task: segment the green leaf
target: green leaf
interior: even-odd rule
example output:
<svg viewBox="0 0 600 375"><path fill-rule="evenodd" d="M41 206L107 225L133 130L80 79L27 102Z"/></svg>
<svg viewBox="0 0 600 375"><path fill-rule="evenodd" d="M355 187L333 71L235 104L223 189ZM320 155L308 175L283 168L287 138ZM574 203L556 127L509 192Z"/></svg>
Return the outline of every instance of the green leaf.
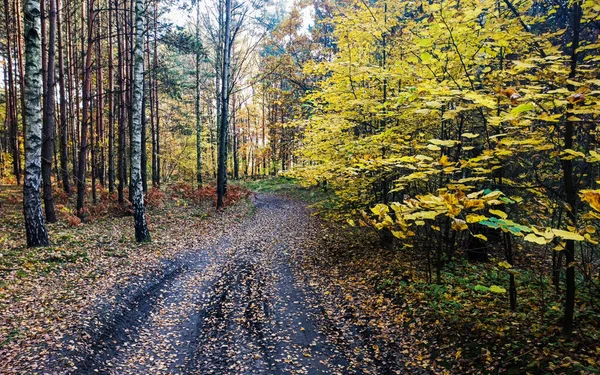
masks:
<svg viewBox="0 0 600 375"><path fill-rule="evenodd" d="M489 220L483 220L478 223L488 227L495 229L497 229L501 227L497 224Z"/></svg>
<svg viewBox="0 0 600 375"><path fill-rule="evenodd" d="M420 57L422 62L426 64L427 63L431 61L433 57L429 52L425 51L421 53Z"/></svg>
<svg viewBox="0 0 600 375"><path fill-rule="evenodd" d="M489 291L489 288L485 286L481 285L477 285L473 288L477 291L481 291L485 292Z"/></svg>
<svg viewBox="0 0 600 375"><path fill-rule="evenodd" d="M535 108L533 104L534 103L525 103L527 104L522 104L512 109L510 113L512 115L517 115L524 112L533 110Z"/></svg>

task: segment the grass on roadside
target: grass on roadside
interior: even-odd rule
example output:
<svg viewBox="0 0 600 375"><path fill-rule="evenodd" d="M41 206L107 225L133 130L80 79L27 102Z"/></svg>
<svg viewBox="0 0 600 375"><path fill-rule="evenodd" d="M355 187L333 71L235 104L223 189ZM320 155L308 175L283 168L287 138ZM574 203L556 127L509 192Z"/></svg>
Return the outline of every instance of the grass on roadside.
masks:
<svg viewBox="0 0 600 375"><path fill-rule="evenodd" d="M253 180L248 180L241 183L241 185L255 192L264 193L271 193L285 195L291 198L313 203L322 202L332 198L332 193L321 187L306 187L301 185L299 180L290 177L282 176Z"/></svg>

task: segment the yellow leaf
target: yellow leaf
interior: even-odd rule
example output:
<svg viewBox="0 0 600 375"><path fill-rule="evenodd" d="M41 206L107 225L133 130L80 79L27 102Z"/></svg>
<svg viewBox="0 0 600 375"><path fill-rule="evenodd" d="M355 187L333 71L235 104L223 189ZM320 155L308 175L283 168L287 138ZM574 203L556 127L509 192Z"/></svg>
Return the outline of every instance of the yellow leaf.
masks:
<svg viewBox="0 0 600 375"><path fill-rule="evenodd" d="M568 160L570 160L576 158L576 157L585 158L585 154L582 153L571 149L566 149L561 152L561 159Z"/></svg>
<svg viewBox="0 0 600 375"><path fill-rule="evenodd" d="M525 242L526 241L531 242L541 245L545 245L547 243L545 238L536 236L535 234L531 233L524 237Z"/></svg>
<svg viewBox="0 0 600 375"><path fill-rule="evenodd" d="M478 105L487 107L492 109L496 109L495 108L497 104L495 100L491 97L488 97L475 92L469 92L465 94L464 93L464 98L470 100L474 102Z"/></svg>
<svg viewBox="0 0 600 375"><path fill-rule="evenodd" d="M417 212L414 214L415 218L422 219L428 219L432 220L436 218L436 217L439 213L435 211L420 211L422 212Z"/></svg>
<svg viewBox="0 0 600 375"><path fill-rule="evenodd" d="M474 214L470 214L466 216L466 222L469 223L476 223L488 219L486 216Z"/></svg>
<svg viewBox="0 0 600 375"><path fill-rule="evenodd" d="M455 231L462 231L468 229L468 227L464 220L458 219L454 219L453 223L452 224L452 229Z"/></svg>
<svg viewBox="0 0 600 375"><path fill-rule="evenodd" d="M505 219L509 216L504 212L499 210L490 209L489 211L490 213L495 215L503 219Z"/></svg>
<svg viewBox="0 0 600 375"><path fill-rule="evenodd" d="M595 245L599 244L598 243L598 241L592 238L589 233L585 233L584 236L585 239L589 242Z"/></svg>
<svg viewBox="0 0 600 375"><path fill-rule="evenodd" d="M593 160L591 161L596 162L600 162L600 154L597 152L591 149L590 154Z"/></svg>
<svg viewBox="0 0 600 375"><path fill-rule="evenodd" d="M389 211L389 209L387 205L383 204L377 204L376 206L371 208L371 210L375 215L379 215L381 220Z"/></svg>
<svg viewBox="0 0 600 375"><path fill-rule="evenodd" d="M564 242L560 242L560 243L556 245L553 249L553 250L557 251L561 251L565 250L565 247L566 243Z"/></svg>
<svg viewBox="0 0 600 375"><path fill-rule="evenodd" d="M489 289L490 292L498 294L502 294L506 293L506 289L502 287L495 285L491 285Z"/></svg>
<svg viewBox="0 0 600 375"><path fill-rule="evenodd" d="M543 231L540 230L535 227L533 227L531 228L536 235L543 237L548 241L553 239L554 237L554 235L551 229L552 228L547 228Z"/></svg>
<svg viewBox="0 0 600 375"><path fill-rule="evenodd" d="M439 146L449 147L453 147L457 144L461 142L453 140L443 140L435 139L431 139L428 141L432 144Z"/></svg>
<svg viewBox="0 0 600 375"><path fill-rule="evenodd" d="M474 234L473 237L480 239L484 241L487 241L487 237L482 234Z"/></svg>
<svg viewBox="0 0 600 375"><path fill-rule="evenodd" d="M596 190L582 190L581 193L582 200L588 203L595 210L599 212L600 212L600 191Z"/></svg>
<svg viewBox="0 0 600 375"><path fill-rule="evenodd" d="M552 232L557 236L562 238L566 240L583 241L585 238L579 234L574 232L571 232L563 230L556 229L552 229Z"/></svg>
<svg viewBox="0 0 600 375"><path fill-rule="evenodd" d="M442 166L449 166L454 164L454 163L449 161L448 157L446 155L442 155L439 162Z"/></svg>
<svg viewBox="0 0 600 375"><path fill-rule="evenodd" d="M512 265L506 261L502 261L498 263L499 266L504 268L508 269L512 268Z"/></svg>

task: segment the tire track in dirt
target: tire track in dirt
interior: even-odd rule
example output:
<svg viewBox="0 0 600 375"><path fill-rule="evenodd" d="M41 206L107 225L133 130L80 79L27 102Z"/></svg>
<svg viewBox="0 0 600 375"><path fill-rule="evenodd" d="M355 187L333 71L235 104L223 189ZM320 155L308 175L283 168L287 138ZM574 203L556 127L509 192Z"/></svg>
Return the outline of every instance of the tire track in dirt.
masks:
<svg viewBox="0 0 600 375"><path fill-rule="evenodd" d="M227 234L205 249L191 250L172 263L163 275L150 283L122 307L113 311L114 318L92 337L91 349L78 364L74 374L354 374L387 374L369 356L371 349L356 336L356 331L339 329L340 324L328 320L309 286L304 283L297 259L300 248L304 251L314 237L321 235L321 227L304 204L277 196L258 195L255 199L256 212L230 228Z"/></svg>

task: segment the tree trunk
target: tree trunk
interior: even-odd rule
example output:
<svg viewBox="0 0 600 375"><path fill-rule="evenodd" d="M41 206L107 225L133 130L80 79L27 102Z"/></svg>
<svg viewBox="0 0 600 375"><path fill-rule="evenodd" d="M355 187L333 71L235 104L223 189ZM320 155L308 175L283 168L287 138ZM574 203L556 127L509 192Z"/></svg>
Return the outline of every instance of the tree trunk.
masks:
<svg viewBox="0 0 600 375"><path fill-rule="evenodd" d="M51 176L52 168L52 159L54 151L55 117L55 100L54 96L55 76L55 55L56 33L56 12L57 14L56 0L49 0L50 4L49 13L49 26L47 60L46 80L44 97L43 116L43 134L42 157L42 169L43 193L46 222L53 223L57 221L54 207Z"/></svg>
<svg viewBox="0 0 600 375"><path fill-rule="evenodd" d="M143 79L142 88L142 107L141 130L141 173L142 187L143 193L147 193L148 189L147 180L147 159L146 136L147 123L146 108L146 93L147 89L146 80Z"/></svg>
<svg viewBox="0 0 600 375"><path fill-rule="evenodd" d="M97 113L94 121L94 107L93 109L95 103L97 107L97 101L96 104L92 99L90 93L90 104L89 111L90 115L89 120L90 126L89 124L90 143L91 147L90 151L91 155L91 181L92 202L95 206L97 202L96 181L97 173L96 169L97 165L96 163L97 159L96 155L97 145L94 134L95 126L97 129Z"/></svg>
<svg viewBox="0 0 600 375"><path fill-rule="evenodd" d="M151 64L152 60L149 47L147 55L148 67L149 74L148 75L149 88L148 92L149 98L150 119L151 139L151 166L152 182L152 186L157 186L156 181L156 138L155 127L154 94L154 80L153 67Z"/></svg>
<svg viewBox="0 0 600 375"><path fill-rule="evenodd" d="M3 64L3 76L4 92L6 100L5 101L4 131L2 139L0 139L0 178L3 178L5 176L4 171L4 161L5 163L4 154L5 150L9 142L9 118L8 116L10 107L8 91L8 80L6 66L7 65Z"/></svg>
<svg viewBox="0 0 600 375"><path fill-rule="evenodd" d="M100 11L98 15L96 43L96 52L97 56L96 63L97 104L96 109L96 144L94 145L96 154L95 168L96 176L99 181L100 185L105 186L105 163L106 165L104 146L105 137L104 128L104 83L102 61L103 61L101 40L102 38L102 19Z"/></svg>
<svg viewBox="0 0 600 375"><path fill-rule="evenodd" d="M109 88L109 96L108 129L109 133L108 146L108 178L109 192L113 193L114 189L115 176L114 169L114 118L115 120L114 112L115 108L114 103L114 73L113 50L113 40L112 36L113 24L113 11L109 11L108 26L107 30L108 40L108 46L109 74L108 80Z"/></svg>
<svg viewBox="0 0 600 375"><path fill-rule="evenodd" d="M9 126L9 136L10 140L8 149L11 151L13 159L13 172L17 182L20 186L21 178L21 171L19 145L18 130L16 85L13 68L11 41L11 22L9 18L10 11L8 0L4 0L4 4L6 11L5 15L6 31L7 66L6 66L8 78L8 97L6 97L7 105L6 117L10 119L8 122Z"/></svg>
<svg viewBox="0 0 600 375"><path fill-rule="evenodd" d="M239 169L238 146L238 139L237 118L236 97L234 94L233 99L233 105L232 128L232 142L233 164L233 170L234 168L233 175L235 180L239 179Z"/></svg>
<svg viewBox="0 0 600 375"><path fill-rule="evenodd" d="M124 160L129 160L129 193L128 198L131 203L133 200L133 193L131 171L132 167L131 162L133 128L133 112L134 78L134 58L135 20L134 10L136 0L125 0L126 7L124 27L126 37L125 40L126 82L125 80L127 89L126 94L126 110L129 138L129 149L128 147L129 157Z"/></svg>
<svg viewBox="0 0 600 375"><path fill-rule="evenodd" d="M67 82L69 86L69 95L70 99L69 103L70 113L71 137L72 172L75 186L77 183L77 170L78 172L77 155L79 126L80 100L79 90L75 88L78 84L79 68L79 61L75 43L74 42L73 17L71 7L72 3L69 0L69 6L67 10L66 20L67 24L67 42L69 58L69 77Z"/></svg>
<svg viewBox="0 0 600 375"><path fill-rule="evenodd" d="M266 91L266 86L263 80L262 105L262 141L261 145L262 151L262 174L266 176L267 164L265 152L266 148L265 120L265 113Z"/></svg>
<svg viewBox="0 0 600 375"><path fill-rule="evenodd" d="M47 246L49 242L42 212L41 199L41 158L42 136L42 123L40 103L42 78L41 55L41 33L40 4L39 0L26 0L23 7L24 13L25 63L25 119L25 174L23 192L23 198L27 243L27 247Z"/></svg>
<svg viewBox="0 0 600 375"><path fill-rule="evenodd" d="M156 170L156 137L155 126L154 93L155 95L154 86L155 83L154 78L154 68L152 64L152 60L149 47L147 56L148 64L148 71L151 73L148 75L149 87L149 92L148 90L150 105L149 107L150 111L150 117L151 139L151 166L152 182L152 186L158 186L156 182L157 171Z"/></svg>
<svg viewBox="0 0 600 375"><path fill-rule="evenodd" d="M117 57L118 65L119 104L118 121L118 176L119 180L118 187L118 202L122 204L124 201L124 187L126 183L126 173L125 150L126 146L125 135L126 131L125 116L125 71L123 58L125 54L123 48L121 25L119 17L115 19L116 25L117 37L118 59ZM118 0L114 0L115 9L119 9L119 5Z"/></svg>
<svg viewBox="0 0 600 375"><path fill-rule="evenodd" d="M93 48L93 27L95 15L93 10L94 0L89 0L88 8L87 29L87 46L85 63L84 68L83 88L82 95L83 99L82 108L81 137L80 144L77 181L77 214L82 221L85 221L84 202L86 185L85 182L86 169L88 128L90 119L91 81L92 56Z"/></svg>
<svg viewBox="0 0 600 375"><path fill-rule="evenodd" d="M573 329L573 321L575 305L575 291L576 287L575 278L575 242L572 240L567 240L565 249L566 269L566 296L564 310L563 333L567 338L571 337ZM566 203L569 205L567 214L571 226L576 227L577 223L577 190L573 173L573 167L572 160L562 160L564 186L566 195ZM576 76L578 55L580 26L582 15L581 0L575 0L572 5L573 21L572 29L573 33L572 37L570 69L569 78L572 79ZM565 125L564 140L564 149L572 149L575 130L575 124L571 121L567 121ZM574 85L569 84L569 91L575 91ZM569 104L569 110L573 109L573 105Z"/></svg>
<svg viewBox="0 0 600 375"><path fill-rule="evenodd" d="M217 185L217 208L223 207L223 198L226 193L227 175L227 144L228 132L229 110L230 80L231 50L231 0L225 0L225 19L223 37L223 57L220 100L221 104L220 125L219 133Z"/></svg>
<svg viewBox="0 0 600 375"><path fill-rule="evenodd" d="M160 166L161 162L160 145L160 127L159 100L158 96L159 92L158 87L158 13L157 6L158 0L154 0L154 51L153 64L154 68L152 73L154 77L154 95L155 123L156 161L156 175L155 182L157 186L160 186L160 173L161 169Z"/></svg>
<svg viewBox="0 0 600 375"><path fill-rule="evenodd" d="M23 54L23 47L22 42L24 39L24 35L22 35L21 17L16 17L17 22L16 27L17 33L17 39L18 65L14 67L19 69L19 73L21 93L20 97L21 105L21 114L23 121L23 132L25 132L25 128L26 108L24 91L25 93L25 64ZM20 156L20 142L18 136L18 128L16 131L17 136L16 143L18 156L17 161L19 172L22 174ZM15 120L16 122L17 104L16 90L14 96L14 106ZM13 9L18 9L20 4L17 0L14 3Z"/></svg>
<svg viewBox="0 0 600 375"><path fill-rule="evenodd" d="M61 7L60 0L57 0L59 12L57 14L58 43L59 63L59 70L60 118L60 176L65 193L70 195L71 191L68 168L68 155L67 151L68 141L67 100L66 94L65 77L64 52L64 48L62 36Z"/></svg>
<svg viewBox="0 0 600 375"><path fill-rule="evenodd" d="M143 0L135 0L135 45L134 49L133 84L132 122L131 155L131 178L132 200L134 215L135 230L136 242L142 242L150 241L150 235L147 227L143 192L141 171L142 137L142 126L144 65L143 42Z"/></svg>
<svg viewBox="0 0 600 375"><path fill-rule="evenodd" d="M201 135L202 131L201 106L200 67L201 60L200 37L200 3L196 2L196 42L195 59L196 65L195 76L196 96L195 104L196 126L196 180L199 188L202 184L202 170L201 147Z"/></svg>

